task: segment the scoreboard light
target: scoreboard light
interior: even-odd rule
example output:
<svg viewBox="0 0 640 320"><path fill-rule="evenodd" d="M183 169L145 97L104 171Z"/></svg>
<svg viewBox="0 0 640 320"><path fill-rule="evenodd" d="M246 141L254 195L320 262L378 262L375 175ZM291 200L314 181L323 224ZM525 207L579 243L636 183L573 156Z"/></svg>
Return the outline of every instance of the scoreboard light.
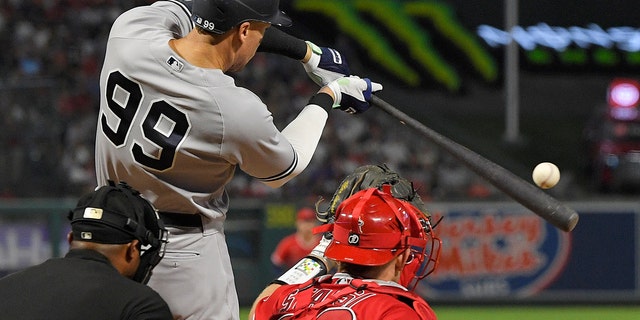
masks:
<svg viewBox="0 0 640 320"><path fill-rule="evenodd" d="M640 98L640 86L638 82L633 80L627 79L617 79L612 82L609 88L609 105L613 107L636 107Z"/></svg>
<svg viewBox="0 0 640 320"><path fill-rule="evenodd" d="M608 103L610 107L610 113L613 118L619 120L635 120L638 116L638 103L640 100L640 83L631 79L616 79L609 85L608 96Z"/></svg>

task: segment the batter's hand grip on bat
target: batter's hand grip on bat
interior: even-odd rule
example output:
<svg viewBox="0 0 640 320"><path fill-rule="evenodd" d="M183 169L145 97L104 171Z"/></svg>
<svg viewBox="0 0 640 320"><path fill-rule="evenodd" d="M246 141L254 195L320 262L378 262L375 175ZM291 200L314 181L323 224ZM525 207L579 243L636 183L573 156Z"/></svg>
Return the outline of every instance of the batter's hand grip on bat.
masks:
<svg viewBox="0 0 640 320"><path fill-rule="evenodd" d="M426 138L456 158L477 174L485 179L497 188L536 214L562 230L568 232L574 229L579 219L578 213L533 185L506 169L442 135L395 108L395 107L376 96L372 96L371 104L387 113L403 123L416 130Z"/></svg>

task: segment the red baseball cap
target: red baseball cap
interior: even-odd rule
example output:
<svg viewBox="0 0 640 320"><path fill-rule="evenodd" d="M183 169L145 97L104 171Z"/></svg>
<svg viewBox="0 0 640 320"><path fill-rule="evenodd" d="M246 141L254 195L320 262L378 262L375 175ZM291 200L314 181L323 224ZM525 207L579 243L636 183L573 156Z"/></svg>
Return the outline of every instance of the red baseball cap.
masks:
<svg viewBox="0 0 640 320"><path fill-rule="evenodd" d="M316 214L315 210L306 207L301 209L297 212L297 220L316 220Z"/></svg>

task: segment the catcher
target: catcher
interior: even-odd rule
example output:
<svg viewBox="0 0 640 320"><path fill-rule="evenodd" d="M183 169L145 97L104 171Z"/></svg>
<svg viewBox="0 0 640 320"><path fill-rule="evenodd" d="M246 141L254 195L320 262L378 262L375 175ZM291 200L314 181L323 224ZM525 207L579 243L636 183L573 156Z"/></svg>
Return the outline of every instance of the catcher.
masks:
<svg viewBox="0 0 640 320"><path fill-rule="evenodd" d="M329 222L317 229L326 233L322 241L309 255L267 287L255 301L249 319L397 319L408 320L412 319L435 320L436 315L427 303L413 291L418 282L434 270L438 261L441 242L435 235L431 226L429 213L424 210L424 205L409 182L384 166L365 166L359 168L342 182L333 197L328 211L319 213L319 219ZM337 273L324 275L333 265L337 261Z"/></svg>

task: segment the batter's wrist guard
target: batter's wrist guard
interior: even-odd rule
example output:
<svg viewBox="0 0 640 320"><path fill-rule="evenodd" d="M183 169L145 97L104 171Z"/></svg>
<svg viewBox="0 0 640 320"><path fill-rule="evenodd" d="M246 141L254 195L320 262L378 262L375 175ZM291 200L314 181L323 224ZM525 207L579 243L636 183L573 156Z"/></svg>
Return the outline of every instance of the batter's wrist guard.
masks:
<svg viewBox="0 0 640 320"><path fill-rule="evenodd" d="M334 101L330 95L326 93L322 92L320 92L311 97L308 103L309 104L314 104L319 106L323 108L324 110L329 111L331 110L334 103Z"/></svg>
<svg viewBox="0 0 640 320"><path fill-rule="evenodd" d="M324 257L324 253L331 240L331 239L324 236L323 237L320 242L312 251L309 255L302 259L295 265L281 276L271 283L284 284L300 284L318 276L325 275L332 264L330 260L328 260Z"/></svg>
<svg viewBox="0 0 640 320"><path fill-rule="evenodd" d="M278 278L271 283L280 284L300 284L318 276L325 275L327 272L327 268L324 262L319 258L312 256L307 256L299 261L298 263Z"/></svg>

